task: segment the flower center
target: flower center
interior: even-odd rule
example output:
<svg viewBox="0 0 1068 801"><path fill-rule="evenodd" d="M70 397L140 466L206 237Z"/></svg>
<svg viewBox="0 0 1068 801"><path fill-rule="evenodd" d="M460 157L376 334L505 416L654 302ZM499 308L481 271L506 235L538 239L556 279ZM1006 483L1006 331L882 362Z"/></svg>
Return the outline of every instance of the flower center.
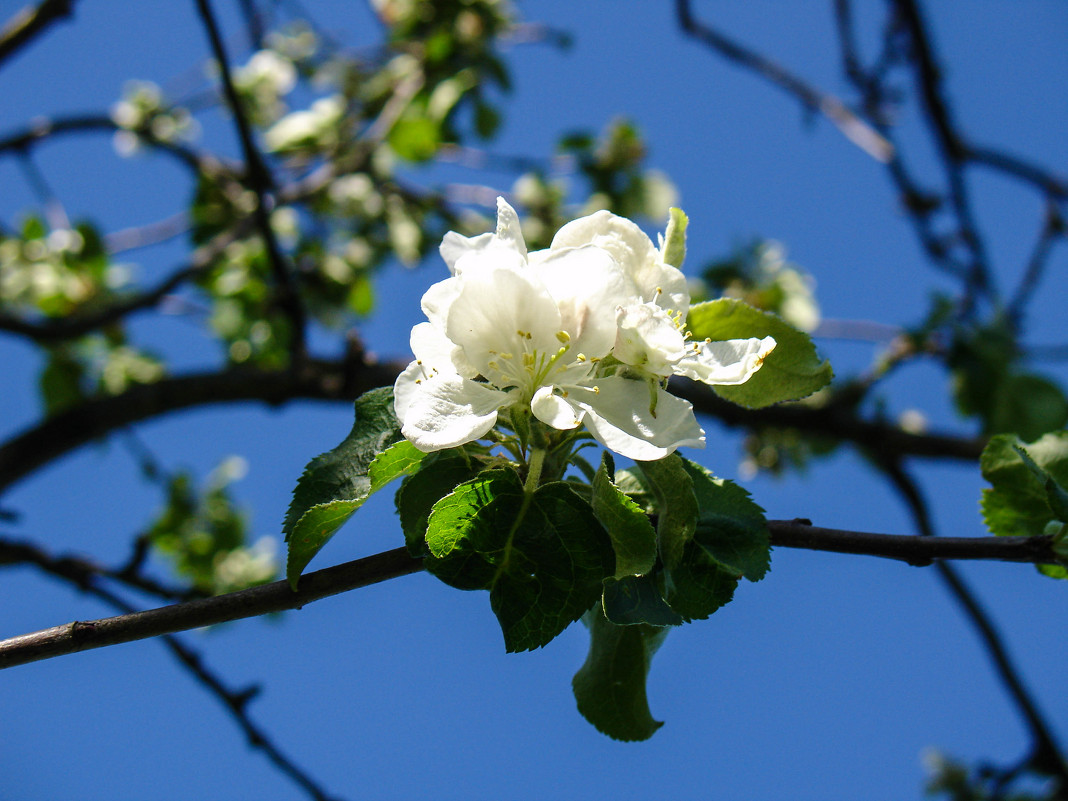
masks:
<svg viewBox="0 0 1068 801"><path fill-rule="evenodd" d="M570 349L570 335L565 331L558 331L555 336L562 346L554 352L539 350L532 346L532 334L518 329L516 335L517 353L489 350L490 359L487 363L490 373L485 376L488 382L500 389L518 388L524 401L528 403L538 388L551 383L550 379L573 363L563 358ZM579 361L586 360L580 355Z"/></svg>

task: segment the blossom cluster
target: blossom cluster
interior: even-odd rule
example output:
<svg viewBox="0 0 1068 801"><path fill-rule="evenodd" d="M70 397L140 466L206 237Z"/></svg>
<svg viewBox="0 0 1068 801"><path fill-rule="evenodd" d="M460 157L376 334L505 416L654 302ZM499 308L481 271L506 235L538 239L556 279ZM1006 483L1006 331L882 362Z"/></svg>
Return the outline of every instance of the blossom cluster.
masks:
<svg viewBox="0 0 1068 801"><path fill-rule="evenodd" d="M603 210L561 227L548 249L528 253L515 210L499 198L496 231L469 238L450 231L439 249L452 275L429 288L420 304L428 320L413 328L410 345L416 358L398 378L394 387L395 409L404 436L423 452L450 448L485 437L504 415L514 426L517 416L533 417L550 428L565 432L584 426L603 446L630 459L648 461L662 458L682 446L703 447L705 438L690 403L667 392L667 378L679 374L712 385L732 385L747 382L776 344L772 337L718 341L692 341L685 326L690 300L687 282L679 268L665 262L665 241L658 248L634 222Z"/></svg>

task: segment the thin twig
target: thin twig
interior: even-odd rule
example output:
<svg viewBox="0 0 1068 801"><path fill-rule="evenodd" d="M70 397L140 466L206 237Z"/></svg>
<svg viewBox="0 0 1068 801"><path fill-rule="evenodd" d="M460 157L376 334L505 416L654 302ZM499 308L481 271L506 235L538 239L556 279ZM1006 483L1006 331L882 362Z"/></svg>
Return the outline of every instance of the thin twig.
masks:
<svg viewBox="0 0 1068 801"><path fill-rule="evenodd" d="M199 173L210 176L222 173L235 173L237 169L213 156L201 153L179 142L161 139L155 136L149 128L128 128L119 125L107 115L97 114L79 114L64 117L35 119L23 128L15 130L0 137L0 153L23 152L36 145L53 137L91 132L107 133L126 132L136 135L141 141L150 146L172 156L186 166Z"/></svg>
<svg viewBox="0 0 1068 801"><path fill-rule="evenodd" d="M137 572L122 569L116 570L99 565L82 556L74 555L53 556L33 542L0 537L0 566L11 566L23 564L34 565L87 591L95 586L96 579L103 578L119 582L135 590L169 601L187 601L200 596L197 592L184 588L166 585Z"/></svg>
<svg viewBox="0 0 1068 801"><path fill-rule="evenodd" d="M24 151L19 153L17 161L25 179L44 210L44 216L49 228L54 231L71 229L71 222L62 203L52 189L29 153Z"/></svg>
<svg viewBox="0 0 1068 801"><path fill-rule="evenodd" d="M250 124L234 84L225 48L218 25L210 6L210 0L197 0L197 7L219 69L227 104L233 116L245 160L249 187L257 198L254 214L259 232L263 239L270 266L277 285L280 306L287 316L292 327L291 353L293 366L297 366L306 354L306 314L300 299L295 276L282 251L271 224L270 215L274 202L271 192L274 188L273 178L255 143Z"/></svg>
<svg viewBox="0 0 1068 801"><path fill-rule="evenodd" d="M676 0L676 14L681 29L731 61L755 72L795 97L808 109L822 114L848 139L873 158L884 163L893 158L893 146L880 133L859 117L839 99L814 87L777 63L729 38L694 17L688 0Z"/></svg>
<svg viewBox="0 0 1068 801"><path fill-rule="evenodd" d="M994 295L993 280L984 242L975 219L963 169L967 154L963 138L958 132L943 88L942 73L917 0L892 0L910 36L913 67L917 86L942 159L961 238L970 254L969 272L964 305L965 312L969 311L977 295Z"/></svg>
<svg viewBox="0 0 1068 801"><path fill-rule="evenodd" d="M935 561L935 569L963 610L979 635L993 663L1000 680L1027 724L1033 738L1032 765L1059 780L1061 791L1068 790L1068 766L1061 755L1061 749L1052 730L1031 694L1024 684L1019 670L1012 661L1002 637L990 617L956 569L943 561ZM937 538L926 502L917 484L901 465L898 459L879 459L878 463L908 507L921 537L933 542L943 538Z"/></svg>
<svg viewBox="0 0 1068 801"><path fill-rule="evenodd" d="M164 634L160 638L167 649L229 712L234 721L243 732L252 748L262 751L276 768L296 783L315 801L330 801L330 797L311 776L300 768L282 752L265 730L253 722L248 713L248 704L258 692L258 688L235 689L228 687L219 676L208 669L201 655L171 634ZM98 583L100 577L121 581L136 589L165 597L182 597L189 594L166 589L144 577L133 579L123 571L119 572L103 569L79 557L54 557L33 544L0 540L0 564L32 563L50 574L68 581L82 591L99 599L126 615L136 614L136 610L127 601Z"/></svg>
<svg viewBox="0 0 1068 801"><path fill-rule="evenodd" d="M1054 204L1049 202L1047 212L1021 280L1007 308L1008 317L1019 332L1026 307L1040 283L1056 240L1065 236L1065 223Z"/></svg>

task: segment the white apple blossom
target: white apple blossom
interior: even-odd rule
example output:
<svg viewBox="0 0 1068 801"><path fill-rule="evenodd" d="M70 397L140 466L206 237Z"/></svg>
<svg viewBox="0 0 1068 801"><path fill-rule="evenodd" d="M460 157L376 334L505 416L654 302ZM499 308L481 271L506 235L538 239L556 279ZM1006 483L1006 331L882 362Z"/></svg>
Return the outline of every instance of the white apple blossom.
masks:
<svg viewBox="0 0 1068 801"><path fill-rule="evenodd" d="M546 426L563 431L585 425L593 436L612 451L637 460L659 459L681 446L703 447L704 435L689 403L665 391L666 378L674 373L716 383L740 383L748 378L775 344L771 339L712 343L688 343L682 326L689 304L686 281L676 268L666 264L646 236L630 221L602 211L562 227L549 249L528 254L515 211L499 198L497 231L469 238L450 231L439 249L453 276L430 287L421 302L428 321L414 327L410 341L416 358L395 383L395 408L404 436L424 452L445 449L484 437L493 429L503 408L520 415L531 414Z"/></svg>

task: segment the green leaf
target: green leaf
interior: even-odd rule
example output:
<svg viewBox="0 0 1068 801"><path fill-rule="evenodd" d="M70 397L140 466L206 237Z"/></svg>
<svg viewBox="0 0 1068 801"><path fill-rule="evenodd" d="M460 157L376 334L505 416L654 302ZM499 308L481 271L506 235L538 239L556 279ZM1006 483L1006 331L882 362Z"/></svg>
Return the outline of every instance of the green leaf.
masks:
<svg viewBox="0 0 1068 801"><path fill-rule="evenodd" d="M587 659L571 681L579 712L601 732L617 740L629 741L648 740L663 724L652 717L648 706L646 680L654 655L666 637L669 629L643 625L617 626L606 619L596 608L584 618L590 629L591 643Z"/></svg>
<svg viewBox="0 0 1068 801"><path fill-rule="evenodd" d="M716 564L735 576L743 576L751 581L758 581L764 577L770 566L770 539L763 510L752 501L747 491L728 480L718 479L701 466L684 459L683 463L692 480L699 507L699 515L694 540Z"/></svg>
<svg viewBox="0 0 1068 801"><path fill-rule="evenodd" d="M733 386L712 386L713 391L725 399L748 408L758 408L785 401L797 400L808 396L830 383L833 373L829 362L820 359L810 337L772 314L760 311L734 299L725 298L695 305L690 308L687 324L694 340L710 339L714 341L744 338L773 336L777 346L767 357L758 371L744 384Z"/></svg>
<svg viewBox="0 0 1068 801"><path fill-rule="evenodd" d="M398 442L400 427L393 410L393 392L391 386L368 391L355 402L355 424L346 439L334 449L311 460L298 481L283 527L288 545L287 578L294 589L303 570L315 555L371 494L394 479L415 469L424 456L407 441Z"/></svg>
<svg viewBox="0 0 1068 801"><path fill-rule="evenodd" d="M1061 490L1068 485L1068 430L1048 434L1026 447L1026 453L1031 465L1022 458L1019 440L1011 435L998 435L991 438L981 456L980 465L983 477L993 486L983 492L982 507L985 520L992 533L1003 536L1036 536L1044 534L1048 523L1059 518L1050 505L1051 496L1046 486L1047 480Z"/></svg>
<svg viewBox="0 0 1068 801"><path fill-rule="evenodd" d="M399 158L414 162L423 162L433 157L441 144L441 132L439 123L428 117L412 113L412 115L403 117L394 125L388 136L388 143Z"/></svg>
<svg viewBox="0 0 1068 801"><path fill-rule="evenodd" d="M1009 435L992 436L980 459L981 472L993 487L983 491L981 506L985 522L993 534L1001 536L1037 536L1064 530L1063 525L1068 521L1068 431L1050 432L1024 448L1016 437ZM1063 565L1048 565L1038 567L1046 575L1057 578L1068 578Z"/></svg>
<svg viewBox="0 0 1068 801"><path fill-rule="evenodd" d="M480 100L475 103L475 129L479 137L483 139L489 139L493 137L499 129L502 121L500 113L489 103Z"/></svg>
<svg viewBox="0 0 1068 801"><path fill-rule="evenodd" d="M610 568L612 558L607 538L588 505L563 482L547 483L528 496L514 469L487 470L438 502L431 512L426 540L431 554L426 561L427 570L449 585L462 589L489 589L491 606L501 626L507 652L529 650L546 645L599 599L602 579Z"/></svg>
<svg viewBox="0 0 1068 801"><path fill-rule="evenodd" d="M1068 420L1068 401L1060 388L1052 382L1038 375L1022 373L1012 375L998 385L997 400L988 424L990 433L1015 432L1023 441L1031 441L1050 431L1063 428Z"/></svg>
<svg viewBox="0 0 1068 801"><path fill-rule="evenodd" d="M451 493L461 484L474 478L480 471L480 465L470 460L462 449L457 448L430 454L422 461L417 471L405 478L395 496L395 502L408 551L412 556L421 557L428 553L426 539L429 518L433 507L440 499Z"/></svg>
<svg viewBox="0 0 1068 801"><path fill-rule="evenodd" d="M605 579L602 597L602 605L605 616L612 622L619 625L647 624L657 626L680 625L684 622L681 617L670 608L662 597L654 577L650 576L627 576L619 580L612 578Z"/></svg>
<svg viewBox="0 0 1068 801"><path fill-rule="evenodd" d="M69 348L60 347L48 349L48 359L38 381L46 415L51 416L72 407L85 399L85 392L83 388L83 382L86 376L86 369L83 363L76 358Z"/></svg>
<svg viewBox="0 0 1068 801"><path fill-rule="evenodd" d="M663 571L659 576L661 594L670 607L687 622L708 617L731 600L738 581L734 575L718 566L702 547L694 541L687 545L680 563L672 569Z"/></svg>
<svg viewBox="0 0 1068 801"><path fill-rule="evenodd" d="M678 563L687 544L693 537L698 517L698 502L693 490L693 483L680 455L673 453L660 460L637 463L655 497L658 516L657 534L660 555L665 567L670 569Z"/></svg>
<svg viewBox="0 0 1068 801"><path fill-rule="evenodd" d="M1042 485L1045 491L1047 504L1056 520L1068 522L1068 492L1045 470L1035 462L1024 448L1014 444L1013 448L1032 474Z"/></svg>
<svg viewBox="0 0 1068 801"><path fill-rule="evenodd" d="M679 209L673 207L669 210L670 215L661 250L664 263L681 269L686 255L686 231L688 224L688 216Z"/></svg>
<svg viewBox="0 0 1068 801"><path fill-rule="evenodd" d="M615 555L615 578L619 579L631 575L642 575L650 572L655 564L657 552L656 534L648 518L639 506L620 491L613 482L614 474L614 463L610 454L605 451L600 468L593 479L591 506L594 514L608 533Z"/></svg>

